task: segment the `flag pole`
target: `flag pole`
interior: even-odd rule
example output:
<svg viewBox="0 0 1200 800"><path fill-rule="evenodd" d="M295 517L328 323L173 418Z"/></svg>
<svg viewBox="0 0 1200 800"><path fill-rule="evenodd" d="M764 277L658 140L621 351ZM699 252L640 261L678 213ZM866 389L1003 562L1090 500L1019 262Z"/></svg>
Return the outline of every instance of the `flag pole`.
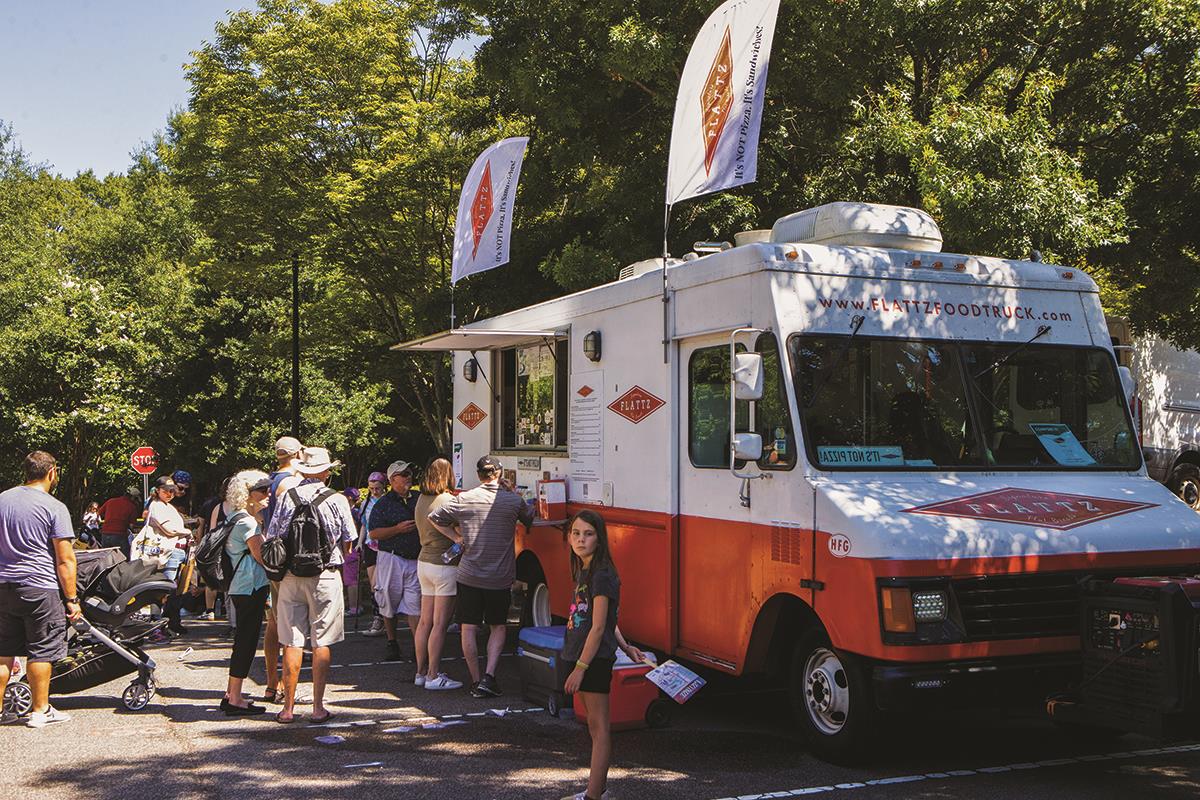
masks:
<svg viewBox="0 0 1200 800"><path fill-rule="evenodd" d="M665 205L663 229L662 274L663 331L664 364L669 362L669 356L671 336L670 325L670 314L667 275L667 262L669 257L668 242L668 234L672 204L668 201Z"/></svg>
<svg viewBox="0 0 1200 800"><path fill-rule="evenodd" d="M454 289L454 283L451 283L450 290L450 329L452 332L455 328L455 312Z"/></svg>

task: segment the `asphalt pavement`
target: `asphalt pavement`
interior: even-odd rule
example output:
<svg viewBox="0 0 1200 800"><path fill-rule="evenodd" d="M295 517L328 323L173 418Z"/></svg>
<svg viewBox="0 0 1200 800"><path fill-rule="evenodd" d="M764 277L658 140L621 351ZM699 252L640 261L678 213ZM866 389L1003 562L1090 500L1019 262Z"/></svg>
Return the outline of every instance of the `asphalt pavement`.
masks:
<svg viewBox="0 0 1200 800"><path fill-rule="evenodd" d="M126 712L119 701L128 677L77 695L57 697L54 705L73 714L72 722L38 731L12 725L0 728L0 777L10 798L146 800L164 798L421 798L457 800L472 798L559 798L584 788L590 744L585 727L571 719L557 719L520 697L512 631L499 676L504 697L477 701L463 691L433 692L413 686L414 662L382 662L383 642L352 631L335 649L327 705L337 715L329 725L315 726L304 720L284 727L265 717L228 719L216 708L226 681L229 648L222 623L188 621L189 636L150 649L158 664L158 695L144 711ZM1034 711L1000 710L892 718L880 729L881 751L868 767L831 766L808 755L792 731L784 693L766 684L705 673L711 683L676 711L668 728L614 732L614 765L610 775L610 797L714 800L818 795L863 798L1066 798L1195 797L1200 795L1200 742L1159 743L1136 737L1089 743L1059 730ZM450 636L444 669L454 678L467 680L456 635ZM261 694L263 674L261 658L247 683L247 693Z"/></svg>

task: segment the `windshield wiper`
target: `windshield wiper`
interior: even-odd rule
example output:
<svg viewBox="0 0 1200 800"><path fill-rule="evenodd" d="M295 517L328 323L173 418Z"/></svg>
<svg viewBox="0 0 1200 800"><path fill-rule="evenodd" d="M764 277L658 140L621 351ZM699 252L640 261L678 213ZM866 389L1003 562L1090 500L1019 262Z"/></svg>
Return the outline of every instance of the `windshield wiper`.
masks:
<svg viewBox="0 0 1200 800"><path fill-rule="evenodd" d="M851 322L851 334L845 341L842 347L835 356L833 361L823 375L819 383L815 385L805 406L806 410L811 408L836 368L840 365L841 361L845 356L862 326L865 321L865 315L855 315Z"/></svg>
<svg viewBox="0 0 1200 800"><path fill-rule="evenodd" d="M985 368L971 375L973 383L984 375L1001 366L1008 361L1018 353L1038 339L1048 334L1051 330L1051 326L1043 325L1038 328L1037 333L1028 340L1020 345Z"/></svg>

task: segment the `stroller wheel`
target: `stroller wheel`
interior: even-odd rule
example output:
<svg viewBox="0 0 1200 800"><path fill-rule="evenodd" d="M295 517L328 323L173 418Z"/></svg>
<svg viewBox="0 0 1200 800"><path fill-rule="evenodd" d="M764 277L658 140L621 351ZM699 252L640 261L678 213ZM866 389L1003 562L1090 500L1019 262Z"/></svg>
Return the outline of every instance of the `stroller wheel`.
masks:
<svg viewBox="0 0 1200 800"><path fill-rule="evenodd" d="M122 698L124 704L127 709L131 711L137 711L146 707L150 701L153 692L145 684L136 681L126 687L123 693Z"/></svg>
<svg viewBox="0 0 1200 800"><path fill-rule="evenodd" d="M3 698L3 710L21 716L29 713L32 706L32 695L31 690L27 683L21 682L11 682L6 688Z"/></svg>

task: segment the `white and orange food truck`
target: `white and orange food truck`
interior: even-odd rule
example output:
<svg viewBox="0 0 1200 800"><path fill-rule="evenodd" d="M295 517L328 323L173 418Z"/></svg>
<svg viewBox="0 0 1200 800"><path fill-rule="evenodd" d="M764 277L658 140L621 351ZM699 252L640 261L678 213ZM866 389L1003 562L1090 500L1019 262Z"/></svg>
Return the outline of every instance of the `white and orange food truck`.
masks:
<svg viewBox="0 0 1200 800"><path fill-rule="evenodd" d="M735 675L774 670L786 679L798 722L816 752L831 759L862 751L877 713L1060 686L1079 665L1079 580L1085 576L1179 574L1200 565L1200 517L1147 475L1094 281L1078 270L1035 261L943 253L936 223L920 210L858 203L835 203L783 217L770 230L739 233L737 243L666 261L634 263L617 281L398 346L408 350L454 351L455 469L470 488L477 457L495 455L531 492L543 478L567 481L567 514L591 506L605 518L621 583L620 622L629 639L684 660ZM517 533L518 579L527 585L527 616L538 625L565 614L572 587L563 527L543 523Z"/></svg>

